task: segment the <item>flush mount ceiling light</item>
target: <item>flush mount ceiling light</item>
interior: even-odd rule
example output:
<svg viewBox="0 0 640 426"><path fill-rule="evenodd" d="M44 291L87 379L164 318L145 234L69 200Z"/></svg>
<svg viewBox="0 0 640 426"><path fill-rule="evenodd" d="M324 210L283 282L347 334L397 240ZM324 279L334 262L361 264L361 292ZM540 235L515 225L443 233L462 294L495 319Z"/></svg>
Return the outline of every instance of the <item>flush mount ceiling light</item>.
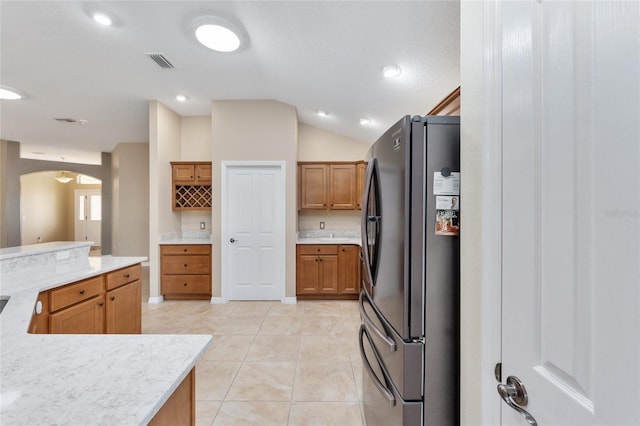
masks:
<svg viewBox="0 0 640 426"><path fill-rule="evenodd" d="M216 16L203 16L194 20L192 26L196 38L201 44L210 49L220 52L232 52L240 49L243 45L245 40L242 30L236 25L226 20Z"/></svg>
<svg viewBox="0 0 640 426"><path fill-rule="evenodd" d="M112 18L110 16L103 12L95 12L92 16L94 20L95 21L100 24L104 26L111 26L113 22Z"/></svg>
<svg viewBox="0 0 640 426"><path fill-rule="evenodd" d="M26 97L17 90L7 86L2 85L1 87L0 85L0 99L5 100L17 100L22 99Z"/></svg>
<svg viewBox="0 0 640 426"><path fill-rule="evenodd" d="M317 112L317 116L318 115L322 117L326 117L330 114L326 111L322 110L318 110Z"/></svg>
<svg viewBox="0 0 640 426"><path fill-rule="evenodd" d="M382 71L384 77L389 78L391 78L399 76L402 72L402 71L399 66L393 65L388 65L390 66L385 66Z"/></svg>
<svg viewBox="0 0 640 426"><path fill-rule="evenodd" d="M180 94L176 96L176 100L180 102L185 102L187 99L188 98L184 95Z"/></svg>
<svg viewBox="0 0 640 426"><path fill-rule="evenodd" d="M359 121L361 125L366 125L364 126L371 124L371 119L367 118L361 118Z"/></svg>

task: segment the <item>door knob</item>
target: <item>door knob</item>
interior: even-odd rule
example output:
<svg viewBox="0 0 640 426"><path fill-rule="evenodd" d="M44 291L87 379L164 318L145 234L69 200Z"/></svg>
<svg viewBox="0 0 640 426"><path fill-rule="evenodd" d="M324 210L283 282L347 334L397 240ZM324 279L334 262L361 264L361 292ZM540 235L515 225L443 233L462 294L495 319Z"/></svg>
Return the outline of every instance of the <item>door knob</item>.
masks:
<svg viewBox="0 0 640 426"><path fill-rule="evenodd" d="M497 391L506 404L521 414L531 426L537 426L537 422L531 414L522 407L526 406L528 403L528 398L525 386L516 376L508 376L506 384L497 384Z"/></svg>
<svg viewBox="0 0 640 426"><path fill-rule="evenodd" d="M229 242L230 241L232 243L234 243L236 240L234 238L230 238Z"/></svg>

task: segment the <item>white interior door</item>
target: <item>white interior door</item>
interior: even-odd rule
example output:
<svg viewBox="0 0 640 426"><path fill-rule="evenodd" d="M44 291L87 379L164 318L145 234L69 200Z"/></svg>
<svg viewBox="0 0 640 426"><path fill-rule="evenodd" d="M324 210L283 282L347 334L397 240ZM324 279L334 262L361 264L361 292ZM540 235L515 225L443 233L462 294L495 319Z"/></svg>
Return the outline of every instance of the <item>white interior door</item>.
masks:
<svg viewBox="0 0 640 426"><path fill-rule="evenodd" d="M227 168L226 191L227 197L225 205L227 209L226 220L226 239L228 258L226 276L230 300L281 300L284 296L284 186L283 171L280 166L257 166L232 166Z"/></svg>
<svg viewBox="0 0 640 426"><path fill-rule="evenodd" d="M640 267L640 2L575 2L529 1L525 2L501 2L502 29L503 163L502 380L515 375L524 383L530 401L525 408L540 425L639 425L640 421ZM502 402L502 425L527 425L523 416Z"/></svg>
<svg viewBox="0 0 640 426"><path fill-rule="evenodd" d="M95 246L101 246L101 190L75 190L75 211L74 215L75 229L75 241L93 241Z"/></svg>

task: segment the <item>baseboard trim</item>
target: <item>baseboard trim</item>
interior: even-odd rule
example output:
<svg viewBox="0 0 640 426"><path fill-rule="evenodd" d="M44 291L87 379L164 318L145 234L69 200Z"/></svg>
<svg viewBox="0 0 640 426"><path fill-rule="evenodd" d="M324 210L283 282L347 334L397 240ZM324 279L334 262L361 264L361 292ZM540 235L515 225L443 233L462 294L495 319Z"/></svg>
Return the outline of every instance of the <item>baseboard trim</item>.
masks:
<svg viewBox="0 0 640 426"><path fill-rule="evenodd" d="M149 297L148 302L150 304L158 304L163 302L164 301L164 297L161 295L162 296Z"/></svg>
<svg viewBox="0 0 640 426"><path fill-rule="evenodd" d="M281 302L284 304L297 304L297 298L295 297L284 297Z"/></svg>
<svg viewBox="0 0 640 426"><path fill-rule="evenodd" d="M211 303L214 304L223 304L229 302L220 297L212 297L211 299Z"/></svg>

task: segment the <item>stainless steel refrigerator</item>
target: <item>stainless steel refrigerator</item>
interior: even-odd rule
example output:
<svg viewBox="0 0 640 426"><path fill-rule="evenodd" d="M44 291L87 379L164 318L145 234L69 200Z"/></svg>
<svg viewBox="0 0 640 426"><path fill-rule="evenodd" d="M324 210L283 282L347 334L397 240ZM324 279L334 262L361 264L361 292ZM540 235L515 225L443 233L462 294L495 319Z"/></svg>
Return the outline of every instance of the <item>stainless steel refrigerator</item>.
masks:
<svg viewBox="0 0 640 426"><path fill-rule="evenodd" d="M459 241L460 225L459 192L460 186L459 117L423 116L405 116L382 136L369 151L362 208L363 271L362 288L359 299L362 322L358 335L363 366L363 407L367 426L459 425Z"/></svg>

